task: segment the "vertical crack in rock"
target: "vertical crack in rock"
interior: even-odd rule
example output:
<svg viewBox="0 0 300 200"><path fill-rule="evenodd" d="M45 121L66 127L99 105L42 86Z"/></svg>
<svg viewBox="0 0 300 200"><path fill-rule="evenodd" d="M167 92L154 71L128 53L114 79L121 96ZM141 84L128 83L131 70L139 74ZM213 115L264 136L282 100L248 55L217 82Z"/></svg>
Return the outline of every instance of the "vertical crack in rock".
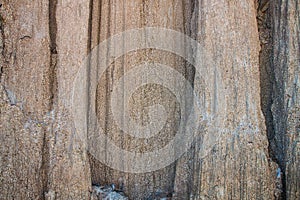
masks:
<svg viewBox="0 0 300 200"><path fill-rule="evenodd" d="M111 34L112 29L111 25L112 21L112 15L113 11L112 10L113 8L111 0L108 0L107 22L108 22L107 26L106 39L110 37L112 33ZM104 168L105 173L104 178L105 182L108 182L109 178L109 169L107 166L105 167ZM106 71L105 74L105 80L107 81L111 79L109 78L113 79L113 77L109 77L113 75L113 70L112 72ZM105 120L104 128L104 132L107 133L108 133L109 127L109 121L107 120ZM107 82L105 85L105 93L106 95L110 93L110 84ZM106 96L105 99L105 105L110 105L110 101L109 96ZM109 106L105 106L105 115L108 116L109 114L109 110L110 110ZM105 139L105 149L107 149L108 145L107 139ZM109 54L109 46L106 51L106 55L108 58ZM100 10L98 15L102 15L102 10ZM105 155L105 161L107 161L107 152ZM95 98L97 98L96 101L97 102L99 101L98 97ZM106 65L108 64L107 62Z"/></svg>
<svg viewBox="0 0 300 200"><path fill-rule="evenodd" d="M195 165L196 157L195 159L196 153L196 145L195 143L191 145L190 149L184 156L184 160L186 167L184 174L182 174L180 165L182 165L179 160L175 161L175 167L173 181L171 184L172 190L171 192L174 193L174 198L178 198L178 194L182 198L188 198L194 193L195 193L194 189L195 185L193 185L193 180L195 175L198 176L198 171L195 172L195 168L198 168ZM182 1L183 16L183 33L196 40L197 40L198 32L199 5L199 1ZM194 87L195 71L195 66L192 65L196 62L192 63L185 62L184 75L190 83L192 87ZM187 117L192 109L193 104L193 100L187 100L191 98L187 98L185 108ZM185 183L185 185L182 185L183 192L177 194L177 187L179 179ZM189 49L190 56L194 58L197 53L197 49ZM180 178L175 176L183 176Z"/></svg>
<svg viewBox="0 0 300 200"><path fill-rule="evenodd" d="M50 59L50 96L50 110L52 110L55 102L57 90L57 47L56 43L57 31L56 10L57 4L57 0L50 0L49 3L49 24L50 44L50 52L51 50Z"/></svg>
<svg viewBox="0 0 300 200"><path fill-rule="evenodd" d="M4 8L2 1L0 4L0 54L1 58L0 65L0 83L5 80L2 80L4 74L5 66L6 62L7 64L7 60L5 56L5 52L6 47L5 40L5 35L4 31L5 25L5 14L1 12L5 11Z"/></svg>
<svg viewBox="0 0 300 200"><path fill-rule="evenodd" d="M275 72L272 53L273 55L274 25L274 3L269 0L258 0L257 11L257 20L259 35L261 46L260 56L259 61L260 70L261 104L262 111L265 118L265 122L267 130L267 136L269 143L268 151L271 159L279 166L277 178L276 183L276 188L275 195L277 199L285 199L285 177L284 148L285 150L284 143L282 138L285 134L284 132L280 135L276 135L274 120L274 114L272 108L275 98L281 99L280 94L274 92L274 88L283 86L283 82L281 83L275 80ZM282 109L282 114L283 115L279 116L284 118L284 112Z"/></svg>
<svg viewBox="0 0 300 200"><path fill-rule="evenodd" d="M286 133L286 129L287 115L284 103L285 99L285 83L287 72L285 68L280 69L275 65L282 65L289 62L287 62L288 49L287 44L289 43L286 31L287 27L282 27L289 25L286 18L287 14L287 4L284 10L281 9L283 1L282 0L278 3L274 3L274 15L270 17L272 17L274 26L272 30L273 40L273 44L278 46L273 47L272 68L275 74L274 84L273 103L272 114L273 112L275 127L274 125L275 131L274 144L277 151L276 155L278 162L284 173L285 167L286 141L285 137ZM275 41L280 39L276 37L280 37L284 38L284 42L280 41ZM277 27L275 27L275 23L279 23ZM278 22L275 22L276 18L278 18Z"/></svg>
<svg viewBox="0 0 300 200"><path fill-rule="evenodd" d="M3 57L4 57L4 50L5 46L4 39L4 20L1 14L0 15L0 56ZM3 67L3 60L5 59L1 59L2 61L0 63L0 82L2 81ZM1 3L0 6L0 10L2 6L2 5Z"/></svg>
<svg viewBox="0 0 300 200"><path fill-rule="evenodd" d="M57 29L56 14L57 0L50 0L49 3L49 8L48 12L49 16L49 36L50 42L49 47L50 53L49 86L49 92L50 96L49 103L49 112L53 111L55 102L56 101L57 91L57 47L56 43ZM49 190L48 184L49 180L50 156L50 150L48 136L49 138L49 130L44 129L44 132L42 148L42 162L41 166L42 172L42 189L43 193L42 195L45 200L46 196ZM51 126L50 131L54 130Z"/></svg>
<svg viewBox="0 0 300 200"><path fill-rule="evenodd" d="M92 46L92 38L93 34L92 34L93 16L93 11L94 1L92 0L90 0L89 4L89 8L88 31L88 37L87 46L88 54L91 53L93 47ZM90 100L90 95L89 95L91 91L90 79L89 78L91 73L90 62L87 67L87 76L88 74L87 81L87 86L88 90L87 103L88 108L86 114L86 118L87 124L90 124L90 117L89 119L90 109L89 109L91 98ZM90 172L92 173L92 163L91 156L92 155L88 154L89 159L88 160L90 168ZM89 128L87 128L87 138L89 138ZM92 178L91 179L91 186L92 184ZM90 175L92 176L92 174Z"/></svg>
<svg viewBox="0 0 300 200"><path fill-rule="evenodd" d="M273 40L272 65L274 69L275 76L272 111L274 119L275 141L278 156L278 160L283 172L283 197L287 199L299 199L299 191L300 185L298 184L299 176L298 164L299 158L297 150L297 142L299 139L299 133L295 128L299 122L296 116L300 116L297 110L299 109L299 99L297 95L298 91L299 57L299 0L281 0L272 2L274 6L272 12L273 26L272 30Z"/></svg>
<svg viewBox="0 0 300 200"><path fill-rule="evenodd" d="M93 0L90 0L89 11L89 17L88 24L89 22L88 29L88 35L87 48L89 54L92 50L92 29L93 11ZM89 79L91 71L90 70L90 62L87 67L87 73L88 77L87 78L87 82L88 94L90 94L90 79ZM87 124L89 124L89 109L87 109L86 118L87 120ZM89 108L90 102L90 95L88 95L87 98L87 105Z"/></svg>
<svg viewBox="0 0 300 200"><path fill-rule="evenodd" d="M88 24L89 22L88 29L88 39L87 44L88 44L87 48L89 54L90 53L92 49L92 26L93 10L93 0L90 0L89 7L89 17Z"/></svg>
<svg viewBox="0 0 300 200"><path fill-rule="evenodd" d="M47 138L47 131L45 128L43 137L42 152L42 160L41 169L42 175L41 173L42 183L42 188L43 194L40 196L43 196L44 200L46 198L45 196L48 192L49 191L48 184L49 169L50 159L49 148L49 144Z"/></svg>
<svg viewBox="0 0 300 200"><path fill-rule="evenodd" d="M265 117L265 121L267 129L267 134L270 145L269 150L270 155L273 160L276 160L273 143L274 137L274 132L273 117L272 113L271 108L273 101L272 97L274 80L274 72L272 68L271 61L271 57L270 57L272 50L271 32L270 28L271 24L268 9L267 3L263 4L262 1L259 1L257 16L258 27L261 47L260 56L260 73L261 101L261 105L263 113Z"/></svg>

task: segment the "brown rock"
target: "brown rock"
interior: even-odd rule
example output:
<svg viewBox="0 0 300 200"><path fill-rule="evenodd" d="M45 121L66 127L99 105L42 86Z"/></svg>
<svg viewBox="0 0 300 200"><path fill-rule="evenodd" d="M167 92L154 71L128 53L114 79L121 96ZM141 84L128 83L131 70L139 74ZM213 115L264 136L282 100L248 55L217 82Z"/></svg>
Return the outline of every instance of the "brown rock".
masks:
<svg viewBox="0 0 300 200"><path fill-rule="evenodd" d="M299 0L270 1L266 0L248 1L216 1L188 1L112 0L43 1L5 0L0 2L0 123L0 199L82 199L99 198L92 190L92 184L108 185L114 183L118 189L131 199L285 199L299 199L299 151L300 114L299 99ZM148 153L168 145L180 127L186 128L191 125L185 119L200 105L196 116L194 138L190 149L179 159L167 166L141 173L123 172L107 165L107 163L120 163L124 170L133 162L129 162L130 155L123 152L134 152L137 165L155 167L169 158L160 155L147 163L137 162L139 153ZM131 39L123 38L116 43L110 43L104 48L96 48L112 36L126 31L146 27L166 28L182 33L198 42L199 46L188 46L188 40L175 38L169 46L183 53L183 57L159 48L137 49L116 57L116 52L125 49L127 45L152 44L156 36L140 38L138 34ZM158 135L146 139L134 137L120 127L116 117L124 124L129 117L140 126L158 123L166 119ZM167 81L178 91L183 91L178 99L171 89L161 84L152 83L153 77L150 70L166 77L163 81ZM153 65L147 73L141 74L134 66L146 64L161 63L172 68L166 71L156 71ZM196 100L192 98L186 85L182 85L176 78L179 73L188 82L197 96ZM141 87L136 87L130 98L126 99L129 87L138 81L150 83ZM104 144L104 158L99 159L93 150L98 144ZM118 148L126 150L117 155L110 151L110 139ZM169 153L171 158L181 151L179 142L175 144ZM97 68L101 62L109 64L101 77ZM105 141L94 139L101 127L106 137ZM86 56L95 49L106 54L100 58L94 55ZM127 82L119 79L133 71L133 78ZM151 116L162 117L161 107L165 108L165 115L154 123ZM168 38L171 32L165 31L166 36L160 32L160 38ZM123 89L114 95L118 85ZM116 116L114 108L121 114ZM144 132L136 128L137 133ZM128 115L123 114L129 109Z"/></svg>

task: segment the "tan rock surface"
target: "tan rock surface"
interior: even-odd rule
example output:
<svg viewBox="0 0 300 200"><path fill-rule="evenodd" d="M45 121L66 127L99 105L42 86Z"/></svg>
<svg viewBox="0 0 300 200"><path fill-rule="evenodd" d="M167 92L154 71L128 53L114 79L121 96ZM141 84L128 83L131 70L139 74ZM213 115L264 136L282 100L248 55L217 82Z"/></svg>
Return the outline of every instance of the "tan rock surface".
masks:
<svg viewBox="0 0 300 200"><path fill-rule="evenodd" d="M237 0L162 1L140 0L115 1L109 0L54 0L48 1L2 0L0 4L0 85L0 199L90 199L92 194L92 184L105 185L114 184L131 199L157 199L161 198L184 199L280 199L299 199L300 184L299 165L299 132L300 128L299 85L299 1ZM123 81L123 91L113 97L113 92L120 78L137 66L146 63L159 63L170 66L175 70L168 74L168 81L180 91L185 89L175 78L179 72L193 87L199 98L201 118L194 124L198 126L191 149L178 160L165 168L140 174L122 172L111 168L100 162L94 154L87 151L87 146L95 142L92 136L97 131L96 122L105 130L105 134L119 147L128 151L143 153L152 151L168 144L180 126L180 120L193 111L195 104L186 91L178 100L171 90L158 84L150 84L137 88L128 102L124 99L127 85ZM108 47L104 60L111 63L103 75L98 78L97 66L84 65L84 58L101 43L112 36L127 30L146 27L156 27L172 29L187 35L199 42L198 48L185 48L186 40L175 40L172 45L190 56L195 56L192 63L174 53L152 48L133 51L119 57L113 57L115 52L125 47L126 40ZM166 124L156 137L145 139L131 136L119 127L112 110L113 105L121 109L117 111L124 114L127 102L130 116L142 126L151 122L150 107L158 103L168 110ZM81 116L74 115L74 100L79 97ZM86 90L74 91L78 77ZM123 161L125 170L128 157L121 154L113 159ZM151 79L150 73L140 76L136 73L135 80ZM210 141L204 135L208 133L214 133ZM112 154L107 150L104 155L107 160ZM111 102L112 97L118 100L116 105ZM175 145L174 154L181 149ZM195 68L190 64L197 64L202 68ZM91 62L99 59L91 56ZM123 114L120 120L126 120Z"/></svg>

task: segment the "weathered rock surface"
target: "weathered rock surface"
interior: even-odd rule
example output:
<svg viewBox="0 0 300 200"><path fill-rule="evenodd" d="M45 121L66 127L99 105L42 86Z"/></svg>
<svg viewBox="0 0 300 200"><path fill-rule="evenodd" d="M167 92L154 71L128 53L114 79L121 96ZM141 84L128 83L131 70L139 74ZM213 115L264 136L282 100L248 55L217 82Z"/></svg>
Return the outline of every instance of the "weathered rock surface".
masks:
<svg viewBox="0 0 300 200"><path fill-rule="evenodd" d="M299 36L299 0L267 1L230 0L168 1L132 0L113 1L109 0L63 0L44 1L4 0L0 2L0 77L1 81L0 92L0 199L99 199L100 192L91 184L107 185L113 183L131 199L293 199L300 199L299 148L300 117L299 76L300 67ZM190 150L174 163L160 170L139 174L121 172L108 167L86 151L98 119L107 136L120 147L129 151L148 152L169 142L179 127L181 108L187 114L193 110L193 101L185 94L181 106L171 91L159 85L151 84L138 88L129 103L130 115L137 122L143 124L150 123L148 107L157 104L163 105L168 112L166 125L160 133L164 137L145 139L136 139L120 129L115 121L111 108L112 91L118 83L118 79L138 65L149 62L169 65L188 80L199 97L205 123L198 121L199 127ZM88 89L82 93L84 116L87 129L79 134L74 122L72 106L73 84L87 54L99 44L113 35L127 30L149 26L172 29L184 33L199 42L200 47L185 50L191 55L195 55L195 62L203 67L198 71L183 58L173 53L155 49L145 49L130 52L120 57L112 57L113 43L107 54L107 60L112 62L98 82L97 72L86 66ZM205 139L203 135L212 132L219 137L208 150L211 141ZM182 86L176 82L175 74L170 74L170 81L180 90ZM125 111L124 93L119 93L117 98ZM184 41L174 41L174 46L184 44ZM94 109L97 113L96 119L90 114ZM143 78L149 78L147 74Z"/></svg>
<svg viewBox="0 0 300 200"><path fill-rule="evenodd" d="M300 99L299 92L300 84L299 80L300 72L300 43L299 39L300 31L300 11L299 13L300 2L296 0L292 1L282 1L273 3L273 30L272 34L273 38L272 65L274 73L274 90L272 98L273 102L271 109L274 117L273 121L274 127L274 136L273 141L276 151L276 155L275 156L285 173L284 182L285 195L287 199L300 199L300 174L299 170L300 162L300 156L299 151L300 145L299 141L300 137Z"/></svg>
<svg viewBox="0 0 300 200"><path fill-rule="evenodd" d="M259 52L260 48L256 23L256 12L254 2L246 1L202 1L199 5L198 34L198 39L203 46L199 53L206 67L201 74L205 74L205 89L200 91L206 104L207 114L215 117L212 127L207 127L208 130L217 127L220 134L218 142L206 157L201 157L201 147L206 141L197 142L190 153L184 161L179 161L175 184L175 190L178 194L178 199L184 198L205 199L272 199L274 190L275 167L268 155L268 148L263 116L260 110L259 73ZM187 173L186 178L182 178L182 173ZM193 160L190 164L186 161ZM195 87L200 86L196 82Z"/></svg>
<svg viewBox="0 0 300 200"><path fill-rule="evenodd" d="M32 199L41 198L46 187L44 180L46 176L45 165L45 155L43 152L46 144L45 137L50 130L51 125L46 120L51 100L51 94L50 90L51 84L49 73L50 67L49 35L48 26L48 3L40 1L1 1L1 57L0 61L1 65L0 75L1 79L1 126L0 130L1 144L1 159L0 163L1 181L1 186L0 199Z"/></svg>

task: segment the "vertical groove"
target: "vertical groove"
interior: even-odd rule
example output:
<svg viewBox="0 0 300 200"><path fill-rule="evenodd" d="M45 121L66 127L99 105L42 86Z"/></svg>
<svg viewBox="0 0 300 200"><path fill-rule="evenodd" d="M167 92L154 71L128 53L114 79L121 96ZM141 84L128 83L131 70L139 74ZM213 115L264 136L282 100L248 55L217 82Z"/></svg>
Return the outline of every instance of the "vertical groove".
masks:
<svg viewBox="0 0 300 200"><path fill-rule="evenodd" d="M111 21L111 16L112 12L111 11L112 7L111 4L111 0L108 0L108 13L107 20L108 26L107 28L106 39L110 37L111 35L111 29L110 25L112 24ZM106 82L105 87L105 91L106 95L105 96L105 105L110 105L109 99L110 95L110 87L109 82ZM106 166L104 167L105 173L104 181L106 182L108 181L108 177L107 177L109 170L110 169ZM108 125L108 120L105 120L104 130L106 134L107 133L109 128ZM109 70L106 70L105 73L105 80L110 80L110 74ZM106 50L106 56L108 59L110 52L110 43L109 43ZM105 106L105 116L109 116L109 106ZM107 149L107 139L106 137L105 145L105 149ZM106 67L109 64L110 60L107 59ZM105 161L107 161L107 153L106 151L105 157ZM109 97L108 95L109 93Z"/></svg>
<svg viewBox="0 0 300 200"><path fill-rule="evenodd" d="M275 5L274 10L278 9L278 13L276 13L271 17L275 28L275 24L278 23L278 30L272 29L273 35L273 57L277 53L276 57L272 58L272 66L275 72L274 91L273 97L274 99L275 111L272 112L276 126L274 128L276 139L274 142L277 152L276 152L279 156L277 160L282 172L282 193L281 198L286 199L286 164L286 146L287 118L287 114L285 104L285 82L287 74L287 69L283 66L289 62L287 62L288 50L287 44L289 43L289 39L287 35L288 23L288 0L282 0L278 2L274 2ZM282 4L285 1L286 5ZM283 11L282 6L285 6ZM281 42L283 38L284 43Z"/></svg>
<svg viewBox="0 0 300 200"><path fill-rule="evenodd" d="M273 17L274 23L278 23L278 30L273 30L273 34L280 34L273 37L280 37L275 39L274 40L274 46L278 44L277 54L276 59L274 56L272 65L274 68L276 78L275 81L274 94L274 98L276 98L276 102L274 104L276 108L273 113L275 120L276 125L275 134L277 135L278 139L275 144L280 155L278 162L279 165L282 170L282 192L282 199L286 199L287 195L286 168L286 152L288 144L286 135L287 133L287 105L285 105L285 94L287 78L287 74L288 56L289 54L288 49L289 39L287 31L289 29L288 25L288 8L289 0L281 0L275 3L279 11L278 16L274 15ZM275 43L279 41L279 44ZM284 8L282 11L282 7Z"/></svg>
<svg viewBox="0 0 300 200"><path fill-rule="evenodd" d="M89 132L90 128L89 129L90 121L89 115L90 113L90 101L91 101L90 97L91 89L90 76L91 72L90 59L89 57L89 62L87 66L87 88L87 104L86 115L87 129L87 133L86 138L88 142L90 133ZM89 5L89 10L88 29L88 35L87 48L88 54L91 53L92 49L92 25L93 13L93 9L94 1L92 0L90 0ZM91 159L87 159L89 160L89 166L92 167ZM91 174L91 185L92 183L92 173ZM92 169L90 167L90 172L92 172Z"/></svg>
<svg viewBox="0 0 300 200"><path fill-rule="evenodd" d="M89 15L88 24L89 22L88 27L88 35L87 48L89 54L92 48L92 27L93 11L93 4L94 4L93 0L90 0L89 7Z"/></svg>
<svg viewBox="0 0 300 200"><path fill-rule="evenodd" d="M286 43L283 44L282 41L276 41L283 36L285 42L289 42L286 36L286 28L282 28L282 26L287 26L287 9L288 5L284 5L286 6L284 11L282 11L283 0L276 2L268 0L259 0L258 3L259 3L257 12L258 30L260 35L261 49L259 57L261 101L261 107L265 118L265 122L267 130L267 136L269 143L268 149L270 158L276 163L277 163L282 173L282 188L275 188L281 190L281 192L279 199L286 199L285 163L286 157L286 124L287 117L286 115L284 101L284 82L286 74L285 70L279 69L282 64L287 62L287 57L285 56L284 57L283 61L277 59L281 57L283 47L284 54L288 56L287 51ZM275 105L275 111L271 108ZM287 0L285 4L289 4ZM267 39L264 35L268 35ZM275 73L280 71L280 73Z"/></svg>
<svg viewBox="0 0 300 200"><path fill-rule="evenodd" d="M57 25L56 16L57 4L57 0L49 0L49 24L50 44L50 71L49 75L50 87L50 104L49 109L51 110L53 109L57 94L57 46L56 42L57 34Z"/></svg>
<svg viewBox="0 0 300 200"><path fill-rule="evenodd" d="M186 185L182 186L183 191L175 191L177 186L176 179L178 180L177 174L179 162L175 161L174 166L174 175L172 178L172 183L169 184L172 189L171 193L174 193L177 198L190 198L193 194L197 193L197 189L199 182L195 183L195 181L201 173L198 169L199 169L201 160L198 160L197 155L196 149L198 144L196 142L192 144L189 150L185 155L187 160L184 161L188 168L185 175L186 181ZM199 4L199 1L187 1L181 0L182 5L183 29L183 33L196 40L197 40L198 32ZM194 86L195 72L195 68L194 63L189 63L185 60L184 73L183 71L185 77L190 83L193 88ZM185 111L184 115L188 116L189 115L193 105L193 100L187 100L191 98L187 98L185 105ZM197 49L187 49L189 56L195 56L197 53ZM188 162L192 160L194 162ZM185 95L190 95L189 93ZM197 171L194 170L197 169Z"/></svg>
<svg viewBox="0 0 300 200"><path fill-rule="evenodd" d="M1 14L0 15L0 40L1 44L0 49L0 55L2 58L6 57L4 55L5 44L4 37L4 20ZM2 80L2 76L4 69L3 65L1 62L0 71L0 84ZM0 10L2 6L2 5L1 3L0 6ZM5 60L3 58L3 61L2 62Z"/></svg>
<svg viewBox="0 0 300 200"><path fill-rule="evenodd" d="M42 149L42 159L41 168L42 186L42 192L41 196L44 200L46 194L49 190L48 184L49 180L49 171L50 165L49 167L50 161L49 144L47 138L47 130L44 130L43 140Z"/></svg>
<svg viewBox="0 0 300 200"><path fill-rule="evenodd" d="M49 25L49 32L50 44L49 48L50 52L49 79L49 91L50 95L49 104L49 112L51 112L54 108L55 101L57 93L57 54L56 43L57 29L56 14L57 4L57 0L49 0L49 6L48 11L49 17L48 21ZM40 195L45 199L45 194L48 192L49 188L49 184L48 186L49 181L50 159L50 152L48 138L49 135L48 130L44 129L43 141L42 148L42 161L41 165L42 181L42 190L43 194Z"/></svg>

